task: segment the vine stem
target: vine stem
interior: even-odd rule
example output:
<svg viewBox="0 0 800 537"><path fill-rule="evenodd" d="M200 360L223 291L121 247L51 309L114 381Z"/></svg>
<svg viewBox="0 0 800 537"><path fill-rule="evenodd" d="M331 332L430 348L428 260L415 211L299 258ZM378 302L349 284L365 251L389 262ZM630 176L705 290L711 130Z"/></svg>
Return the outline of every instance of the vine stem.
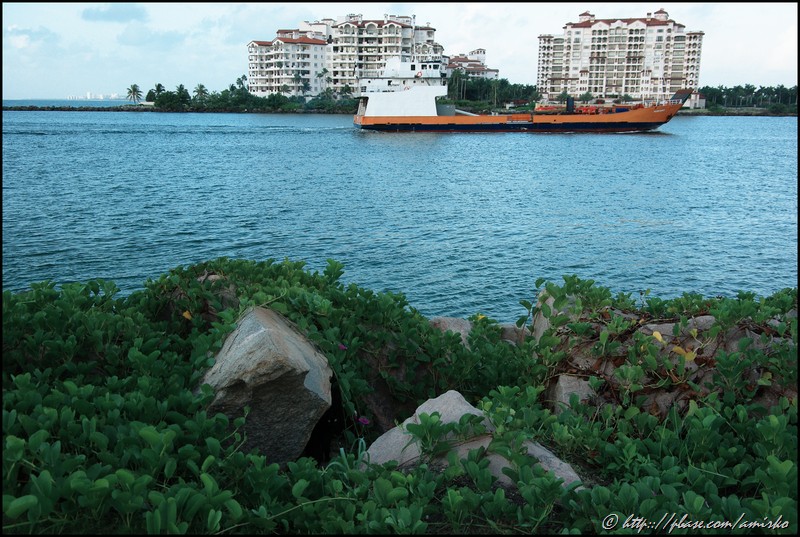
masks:
<svg viewBox="0 0 800 537"><path fill-rule="evenodd" d="M286 514L296 509L309 505L325 501L341 500L356 501L356 498L339 497L337 498L323 498L306 502L295 506L282 512L278 513L267 518L267 520L271 520L275 518ZM249 522L231 526L220 531L216 533L218 535L236 528L244 526L251 524Z"/></svg>

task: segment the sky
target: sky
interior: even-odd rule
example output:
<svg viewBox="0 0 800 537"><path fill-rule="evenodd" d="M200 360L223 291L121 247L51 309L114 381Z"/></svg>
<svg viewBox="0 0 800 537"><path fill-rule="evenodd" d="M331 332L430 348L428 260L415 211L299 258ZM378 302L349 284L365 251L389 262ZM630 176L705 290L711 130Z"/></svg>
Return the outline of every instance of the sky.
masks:
<svg viewBox="0 0 800 537"><path fill-rule="evenodd" d="M253 40L272 40L278 29L297 29L300 23L361 13L365 19L382 19L385 14L416 16L417 23L435 28L435 40L444 47L444 53L451 56L481 48L486 50L486 65L513 84L536 84L539 34L562 35L564 24L578 21L578 15L588 10L599 19L642 17L663 8L672 20L685 26L686 31L704 31L699 86L797 86L797 3L376 3L37 3L3 2L3 99L65 99L71 96L118 93L124 98L133 83L145 93L159 82L169 91L182 84L191 92L200 83L210 91L223 91L247 72L247 44Z"/></svg>

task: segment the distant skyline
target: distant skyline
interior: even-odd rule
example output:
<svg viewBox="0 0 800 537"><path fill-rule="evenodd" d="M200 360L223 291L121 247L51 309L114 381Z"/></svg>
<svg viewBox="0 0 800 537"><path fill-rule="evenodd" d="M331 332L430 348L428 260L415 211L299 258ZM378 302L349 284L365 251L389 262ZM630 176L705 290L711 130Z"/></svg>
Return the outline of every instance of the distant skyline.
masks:
<svg viewBox="0 0 800 537"><path fill-rule="evenodd" d="M416 16L417 24L435 27L435 38L450 56L485 48L487 65L513 84L536 84L539 34L561 34L566 23L578 21L578 15L588 10L599 19L643 17L662 8L688 31L704 31L699 86L797 86L797 3L307 3L3 3L3 99L65 99L71 96L117 93L124 97L132 84L138 84L144 95L159 82L170 91L182 83L190 92L200 83L210 91L222 91L248 71L247 44L252 40L272 40L279 29L297 28L301 22L361 13L365 19L382 19L385 14Z"/></svg>

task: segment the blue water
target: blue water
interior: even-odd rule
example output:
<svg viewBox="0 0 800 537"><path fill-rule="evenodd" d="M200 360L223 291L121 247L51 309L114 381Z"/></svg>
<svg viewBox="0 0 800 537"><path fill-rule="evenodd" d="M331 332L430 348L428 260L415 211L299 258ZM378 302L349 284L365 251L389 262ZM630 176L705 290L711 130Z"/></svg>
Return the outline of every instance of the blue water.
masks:
<svg viewBox="0 0 800 537"><path fill-rule="evenodd" d="M99 100L87 100L83 99L61 100L33 99L27 100L3 100L2 102L4 107L38 107L42 108L47 107L72 107L76 108L95 107L113 107L133 104L131 101L118 99L111 100L107 99Z"/></svg>
<svg viewBox="0 0 800 537"><path fill-rule="evenodd" d="M797 287L797 119L777 117L676 117L656 133L615 135L374 133L353 128L350 115L269 115L3 111L3 289L22 291L32 282L51 280L61 283L99 278L114 280L126 294L175 267L218 257L305 260L310 270L322 270L328 257L345 263L344 281L379 291L402 292L423 315L469 316L478 312L505 323L525 314L519 300L534 298L535 280L542 277L562 284L562 274L576 274L619 292L671 298L687 292L731 296L744 289L765 296L785 287Z"/></svg>

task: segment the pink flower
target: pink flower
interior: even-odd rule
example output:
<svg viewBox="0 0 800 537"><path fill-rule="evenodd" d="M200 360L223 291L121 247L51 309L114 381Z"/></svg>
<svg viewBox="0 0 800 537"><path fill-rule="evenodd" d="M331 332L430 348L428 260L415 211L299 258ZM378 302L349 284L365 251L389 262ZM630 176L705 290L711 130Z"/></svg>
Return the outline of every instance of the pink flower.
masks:
<svg viewBox="0 0 800 537"><path fill-rule="evenodd" d="M345 345L341 343L340 342L338 346L340 350L347 350L348 347Z"/></svg>
<svg viewBox="0 0 800 537"><path fill-rule="evenodd" d="M370 424L370 420L366 417L364 416L360 416L357 421L362 425L368 425Z"/></svg>

